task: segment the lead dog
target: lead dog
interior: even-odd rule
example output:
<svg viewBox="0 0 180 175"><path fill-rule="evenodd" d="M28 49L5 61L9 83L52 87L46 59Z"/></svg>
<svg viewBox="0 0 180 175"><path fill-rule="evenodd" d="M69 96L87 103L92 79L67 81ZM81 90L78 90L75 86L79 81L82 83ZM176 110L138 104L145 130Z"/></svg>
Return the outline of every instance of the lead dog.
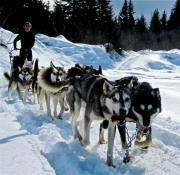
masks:
<svg viewBox="0 0 180 175"><path fill-rule="evenodd" d="M153 119L161 112L161 100L160 93L158 88L152 88L152 87L149 83L145 82L140 83L136 77L134 77L134 87L132 95L132 101L131 106L129 112L125 117L126 122L132 122L136 123L137 127L137 135L136 139L135 144L136 145L141 148L147 148L152 144L151 127ZM123 125L121 124L117 126L120 133L121 140L122 146L124 149L127 145L126 136L125 124ZM104 131L108 126L108 121L102 121L104 122L100 124L100 128L99 141L100 144L105 143L104 136ZM142 138L145 134L146 135L146 139L142 142ZM116 82L117 84L121 84L122 82L121 80ZM127 79L131 77L125 77L124 79L129 80Z"/></svg>
<svg viewBox="0 0 180 175"><path fill-rule="evenodd" d="M81 77L75 77L71 79L69 84L66 88L66 95L67 103L69 107L72 118L71 123L74 135L74 138L78 138L82 145L87 146L90 142L90 125L93 120L105 120L105 119L109 121L108 134L108 142L107 159L107 163L109 166L113 166L113 148L114 142L115 126L117 122L111 122L114 120L121 120L125 114L127 115L129 108L131 104L131 89L132 83L130 82L124 87L117 86L113 84L105 78L97 75L90 75L88 74ZM85 107L85 112L83 116L83 135L80 134L78 130L76 121L79 116L81 109Z"/></svg>

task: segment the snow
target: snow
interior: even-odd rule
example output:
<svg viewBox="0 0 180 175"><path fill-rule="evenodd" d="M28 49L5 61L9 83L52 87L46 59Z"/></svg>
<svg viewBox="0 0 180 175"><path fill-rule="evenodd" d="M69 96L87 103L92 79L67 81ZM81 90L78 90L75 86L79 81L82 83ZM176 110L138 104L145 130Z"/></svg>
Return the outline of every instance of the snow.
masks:
<svg viewBox="0 0 180 175"><path fill-rule="evenodd" d="M39 34L36 37L36 42L33 48L33 54L34 58L39 58L40 66L49 66L51 59L55 65L63 66L66 70L77 63L92 65L96 68L101 64L105 77L111 80L119 79L124 76L133 75L138 77L140 81L149 81L155 89L159 87L162 99L162 112L154 119L152 127L153 143L151 147L147 150L141 150L133 144L130 149L131 161L127 164L123 164L122 160L125 152L121 149L119 134L116 134L114 150L114 162L116 168L109 167L105 164L106 158L107 145L98 145L99 121L93 121L91 129L91 144L85 148L81 147L78 141L73 139L69 112L65 112L62 120L57 120L53 121L46 115L46 110L42 111L39 110L39 105L31 102L23 102L19 100L15 92L12 94L13 100L8 100L7 95L7 83L3 76L3 71L10 71L9 56L6 48L0 46L0 82L0 120L0 175L72 175L93 175L112 175L116 174L137 175L159 174L164 175L178 175L180 171L180 112L179 108L180 104L180 50L160 51L143 50L138 52L129 51L122 54L125 56L121 56L116 60L112 60L106 52L103 46L88 45L77 43L79 44L72 43L62 36L54 38ZM11 50L13 40L15 35L8 31L0 28L0 42L5 44L10 42L7 50ZM131 135L135 132L135 124L128 124L128 128ZM107 140L107 131L104 132ZM18 51L12 53L18 55Z"/></svg>

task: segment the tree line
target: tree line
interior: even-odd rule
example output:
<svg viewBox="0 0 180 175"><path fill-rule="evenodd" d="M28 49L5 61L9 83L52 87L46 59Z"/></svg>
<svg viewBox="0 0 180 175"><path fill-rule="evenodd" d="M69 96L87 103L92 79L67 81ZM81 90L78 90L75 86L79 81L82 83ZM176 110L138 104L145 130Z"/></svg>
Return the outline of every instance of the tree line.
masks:
<svg viewBox="0 0 180 175"><path fill-rule="evenodd" d="M13 32L18 33L20 32L25 21L30 21L33 25L33 33L42 33L51 36L57 36L61 34L73 42L78 42L92 44L100 44L111 43L110 45L114 47L114 49L120 53L122 49L125 50L140 50L144 49L161 50L167 50L175 48L180 48L180 7L180 0L177 0L171 12L169 19L167 19L167 13L164 11L161 17L157 8L156 10L155 10L150 21L149 27L143 14L140 18L134 19L134 9L132 0L125 0L122 8L120 11L118 16L114 17L113 9L110 4L110 0L55 0L54 7L51 11L49 3L45 4L42 0L19 0L15 1L9 0L0 0L0 26Z"/></svg>

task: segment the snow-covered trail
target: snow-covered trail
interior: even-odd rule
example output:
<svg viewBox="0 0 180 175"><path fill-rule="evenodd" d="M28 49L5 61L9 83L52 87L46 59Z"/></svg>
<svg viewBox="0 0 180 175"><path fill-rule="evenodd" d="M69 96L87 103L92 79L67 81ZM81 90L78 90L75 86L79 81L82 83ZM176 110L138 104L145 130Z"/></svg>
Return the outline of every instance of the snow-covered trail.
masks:
<svg viewBox="0 0 180 175"><path fill-rule="evenodd" d="M126 165L121 162L124 154L121 149L119 135L117 132L116 136L114 152L114 162L117 168L115 169L105 166L107 145L98 145L98 132L99 122L93 122L91 130L91 145L86 148L87 149L81 147L78 141L73 141L72 132L70 122L70 117L68 112L66 112L62 121L59 120L53 121L47 116L45 111L39 111L39 105L28 102L30 103L23 103L17 99L16 94L14 94L15 100L9 101L7 99L7 87L4 87L1 93L1 101L0 114L1 120L0 129L0 149L6 150L0 154L0 165L5 168L0 170L1 174L16 174L20 175L27 174L54 174L58 175L62 174L115 174L177 174L180 170L180 123L172 120L170 116L165 113L160 114L155 120L153 124L153 145L147 150L141 150L133 145L130 150L132 158L130 163ZM134 133L135 128L134 124L129 124L128 127L131 134Z"/></svg>
<svg viewBox="0 0 180 175"><path fill-rule="evenodd" d="M24 103L17 98L17 93L13 93L13 100L8 101L7 94L7 84L3 77L3 71L10 70L8 54L6 50L0 47L0 120L0 175L57 175L93 175L112 175L116 174L139 175L149 174L152 175L158 174L165 175L178 175L180 171L180 112L179 108L180 104L180 50L152 52L154 51L125 52L124 57L120 57L118 61L112 61L105 52L104 48L100 46L94 46L72 43L61 36L56 38L52 38L42 35L38 35L36 39L36 44L32 51L35 58L39 58L41 66L48 66L51 59L57 65L64 66L66 70L77 62L89 65L91 64L97 68L99 64L103 65L103 71L105 76L109 79L113 80L118 79L124 76L133 75L138 77L140 81L149 81L155 89L159 87L162 99L162 111L154 121L152 126L153 144L148 150L141 150L133 144L130 150L132 158L130 163L126 164L121 163L125 152L121 148L120 138L118 132L116 135L114 150L114 162L116 168L109 167L105 164L106 158L107 145L98 145L99 121L93 121L91 129L91 144L85 148L81 147L78 141L74 141L70 122L71 118L69 112L65 112L63 120L57 120L53 121L47 116L46 111L39 111L39 105L28 102ZM3 34L3 40L6 41L12 34L4 30L0 30ZM131 135L135 132L135 124L128 123L128 128ZM107 131L105 131L105 136L107 139Z"/></svg>

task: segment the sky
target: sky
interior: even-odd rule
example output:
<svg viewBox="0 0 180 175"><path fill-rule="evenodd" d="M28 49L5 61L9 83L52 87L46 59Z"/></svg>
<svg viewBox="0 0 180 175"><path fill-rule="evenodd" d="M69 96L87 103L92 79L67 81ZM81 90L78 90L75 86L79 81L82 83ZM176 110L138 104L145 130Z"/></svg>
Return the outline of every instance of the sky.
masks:
<svg viewBox="0 0 180 175"><path fill-rule="evenodd" d="M173 7L174 7L176 0L134 0L131 2L133 2L135 14L134 13L135 18L139 18L142 15L144 15L146 19L147 24L149 24L151 18L154 11L154 10L158 8L161 16L164 10L165 10L167 14L168 18L170 14ZM111 4L113 8L115 16L117 16L119 13L123 5L124 1L125 0L111 0ZM54 1L52 0L50 0L49 1L51 4L52 5ZM49 0L45 0L43 0L46 2Z"/></svg>
<svg viewBox="0 0 180 175"><path fill-rule="evenodd" d="M109 54L106 53L105 48L101 45L97 45L76 44L69 41L61 35L55 38L40 34L36 35L35 45L33 48L33 59L39 59L39 66L48 67L51 60L57 66L63 66L66 71L77 63L92 65L97 69L100 64L103 69L103 73L106 78L110 80L116 80L129 75L137 76L140 82L146 81L150 83L153 88L159 88L162 101L162 112L153 120L152 129L152 136L153 142L151 147L147 150L142 150L137 147L133 143L130 149L131 161L124 165L122 161L126 151L122 150L119 134L116 134L114 148L114 164L116 168L109 167L105 164L106 160L107 144L101 145L98 144L99 125L100 121L93 121L90 130L90 138L91 144L85 148L81 146L78 140L74 140L71 125L71 119L69 111L64 112L63 120L56 119L53 121L47 114L45 104L43 104L45 110L40 110L38 103L27 102L23 102L19 100L15 90L12 95L12 99L8 101L8 85L3 76L4 71L10 72L9 54L7 53L12 49L12 44L8 44L8 49L0 46L0 107L0 175L83 175L118 175L122 174L131 175L147 175L151 174L172 175L178 175L180 171L180 112L179 108L180 104L180 50L160 51L143 50L136 52L133 51L123 52L123 56L113 54L116 58L111 59ZM1 28L0 31L0 42L5 44L16 37L14 34ZM135 124L131 123L126 123L131 137L135 132ZM13 54L18 56L18 51L14 51ZM78 121L78 127L82 117L81 115ZM107 131L105 131L105 138L107 141ZM32 95L30 92L29 96L32 100Z"/></svg>

